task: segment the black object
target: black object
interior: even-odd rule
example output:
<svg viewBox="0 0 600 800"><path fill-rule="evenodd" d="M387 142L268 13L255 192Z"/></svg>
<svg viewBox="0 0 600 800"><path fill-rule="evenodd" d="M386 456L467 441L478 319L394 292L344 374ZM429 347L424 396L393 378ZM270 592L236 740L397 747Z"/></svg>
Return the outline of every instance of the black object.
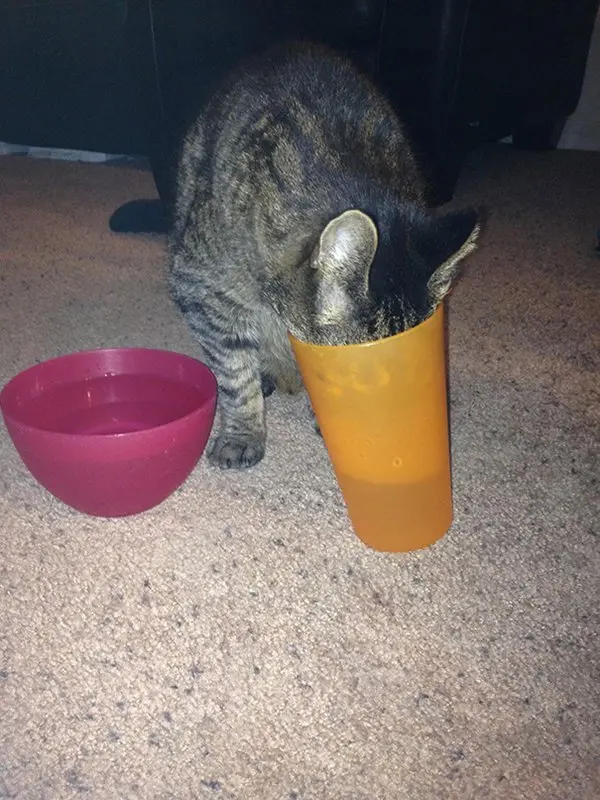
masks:
<svg viewBox="0 0 600 800"><path fill-rule="evenodd" d="M28 0L0 0L0 140L16 144L123 154L142 154L146 143L139 128L136 95L128 64L126 36L127 0Z"/></svg>
<svg viewBox="0 0 600 800"><path fill-rule="evenodd" d="M131 200L120 207L111 215L109 222L110 229L114 232L141 233L148 232L166 234L169 229L169 222L161 200L145 200Z"/></svg>
<svg viewBox="0 0 600 800"><path fill-rule="evenodd" d="M553 147L566 117L575 110L580 94L590 40L599 0L391 0L137 0L129 0L128 41L138 88L142 94L143 129L149 134L146 146L161 197L168 210L172 201L174 167L181 135L224 73L242 58L276 41L298 38L321 40L349 54L383 87L407 124L431 187L430 201L436 205L451 198L465 151L482 143L515 134L517 146Z"/></svg>
<svg viewBox="0 0 600 800"><path fill-rule="evenodd" d="M144 230L149 222L164 226L173 200L175 163L182 133L221 78L239 60L281 40L303 38L323 41L349 54L384 89L406 123L430 185L432 205L450 200L465 152L482 143L513 135L516 146L542 148L554 146L566 117L575 110L580 94L590 40L600 0L271 0L95 0L94 4L71 0L38 0L34 3L5 0L0 7L0 139L21 143L148 155L163 208L155 204L129 204L114 213L110 226L115 230Z"/></svg>

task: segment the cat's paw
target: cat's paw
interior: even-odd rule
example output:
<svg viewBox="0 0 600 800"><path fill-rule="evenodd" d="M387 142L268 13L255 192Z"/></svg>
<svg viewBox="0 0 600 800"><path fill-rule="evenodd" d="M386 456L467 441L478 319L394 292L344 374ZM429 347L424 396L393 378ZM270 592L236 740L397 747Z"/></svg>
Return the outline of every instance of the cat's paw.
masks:
<svg viewBox="0 0 600 800"><path fill-rule="evenodd" d="M299 373L294 370L290 370L277 376L276 381L277 388L281 393L293 395L299 393L303 388L303 383Z"/></svg>
<svg viewBox="0 0 600 800"><path fill-rule="evenodd" d="M245 469L253 466L262 460L265 452L265 438L257 435L248 435L220 434L211 443L207 451L207 459L211 465L224 469Z"/></svg>

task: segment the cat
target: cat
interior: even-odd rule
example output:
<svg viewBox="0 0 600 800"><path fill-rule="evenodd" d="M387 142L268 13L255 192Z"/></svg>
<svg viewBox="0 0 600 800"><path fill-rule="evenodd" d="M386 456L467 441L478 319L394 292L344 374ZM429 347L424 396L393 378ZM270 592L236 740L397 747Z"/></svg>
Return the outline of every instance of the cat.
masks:
<svg viewBox="0 0 600 800"><path fill-rule="evenodd" d="M459 270L459 263L474 248L479 231L478 214L471 208L434 217L426 208L424 185L402 123L385 97L346 57L319 44L296 43L274 48L232 73L191 126L181 146L173 224L169 241L169 290L199 343L219 383L219 426L207 452L209 463L224 468L247 468L261 461L266 447L265 393L275 385L286 392L300 389L301 384L288 339L288 330L298 339L319 344L359 343L393 335L424 321L445 298Z"/></svg>

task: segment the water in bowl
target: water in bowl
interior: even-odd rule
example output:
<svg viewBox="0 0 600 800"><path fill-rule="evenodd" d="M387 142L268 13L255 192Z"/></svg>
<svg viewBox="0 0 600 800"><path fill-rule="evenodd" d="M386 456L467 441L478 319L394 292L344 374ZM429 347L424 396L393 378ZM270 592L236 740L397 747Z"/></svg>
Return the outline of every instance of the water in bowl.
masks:
<svg viewBox="0 0 600 800"><path fill-rule="evenodd" d="M129 433L162 425L187 415L199 407L206 398L206 390L168 378L151 375L130 374L97 377L84 381L54 387L24 401L20 409L19 418L27 424L52 432L85 435L101 435Z"/></svg>

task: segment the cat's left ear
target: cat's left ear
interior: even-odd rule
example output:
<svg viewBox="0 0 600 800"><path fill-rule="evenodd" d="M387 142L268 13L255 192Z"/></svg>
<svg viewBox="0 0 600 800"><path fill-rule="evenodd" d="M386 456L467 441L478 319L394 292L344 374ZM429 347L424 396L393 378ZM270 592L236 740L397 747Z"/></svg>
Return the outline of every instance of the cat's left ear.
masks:
<svg viewBox="0 0 600 800"><path fill-rule="evenodd" d="M312 266L318 271L318 281L316 303L316 312L321 324L338 324L352 315L352 309L357 296L366 295L368 290L368 275L377 248L378 238L376 226L370 217L359 210L351 209L342 213L327 224L311 257Z"/></svg>
<svg viewBox="0 0 600 800"><path fill-rule="evenodd" d="M480 225L477 212L471 209L467 209L429 218L419 232L417 246L420 257L425 266L427 276L427 291L433 305L437 305L448 293L459 272L462 260L475 249L480 230Z"/></svg>

